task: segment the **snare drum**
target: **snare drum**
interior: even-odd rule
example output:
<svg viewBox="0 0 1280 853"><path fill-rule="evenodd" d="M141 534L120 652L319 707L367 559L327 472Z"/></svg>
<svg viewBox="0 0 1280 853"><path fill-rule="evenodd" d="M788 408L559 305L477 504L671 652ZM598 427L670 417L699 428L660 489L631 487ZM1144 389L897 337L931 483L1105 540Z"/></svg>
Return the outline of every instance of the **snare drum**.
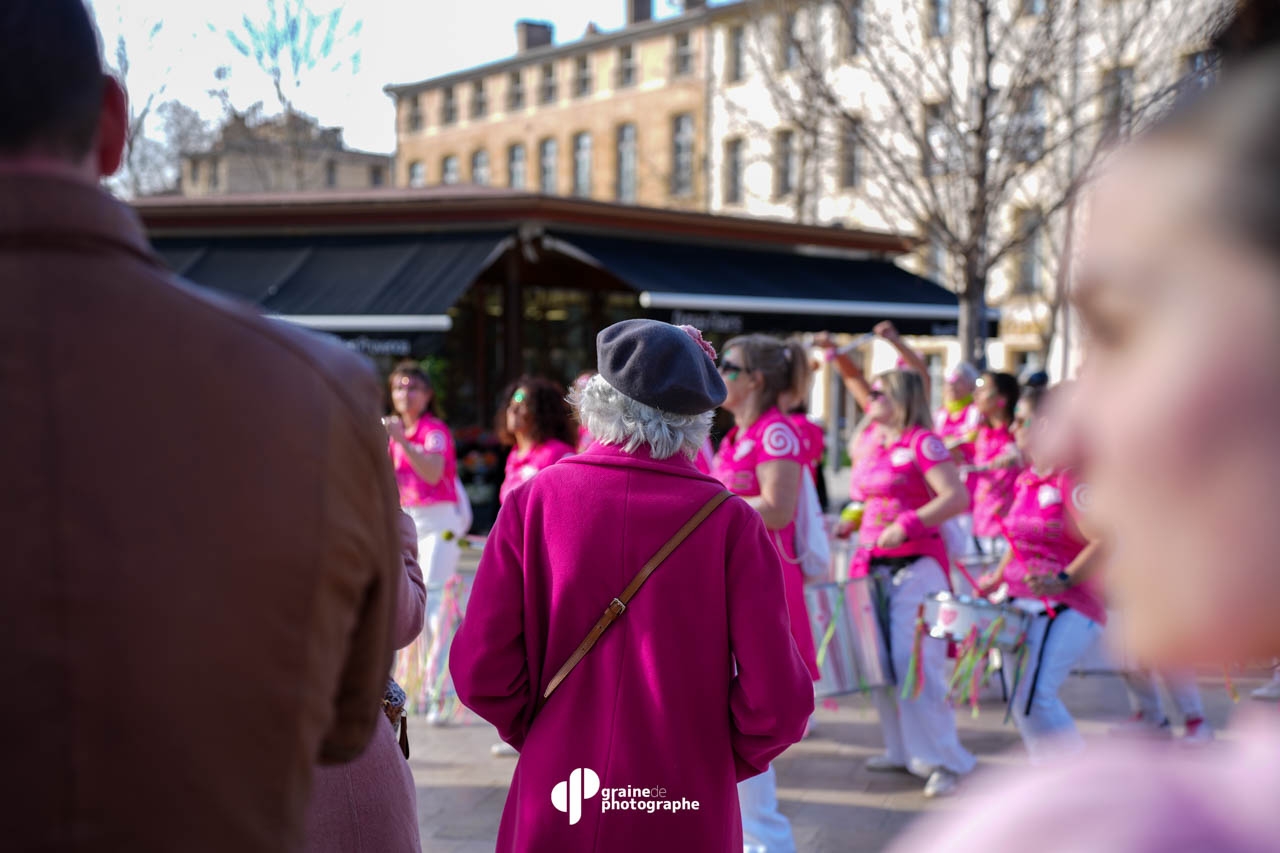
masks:
<svg viewBox="0 0 1280 853"><path fill-rule="evenodd" d="M1020 642L1030 624L1031 615L1012 606L993 604L989 602L964 596L955 596L945 591L927 595L924 600L924 619L930 636L962 643L976 626L979 637L1000 617L1004 619L993 641L993 646L1004 649L1012 649Z"/></svg>
<svg viewBox="0 0 1280 853"><path fill-rule="evenodd" d="M815 695L819 698L848 694L893 684L887 647L876 609L874 579L865 577L837 583L812 584L805 587L805 596L818 657L820 677L815 684Z"/></svg>

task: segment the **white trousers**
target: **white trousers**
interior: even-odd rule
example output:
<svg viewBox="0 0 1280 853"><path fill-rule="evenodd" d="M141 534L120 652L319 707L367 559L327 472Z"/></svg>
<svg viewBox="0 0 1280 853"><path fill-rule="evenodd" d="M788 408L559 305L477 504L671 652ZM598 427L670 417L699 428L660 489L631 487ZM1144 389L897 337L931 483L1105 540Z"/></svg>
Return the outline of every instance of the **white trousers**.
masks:
<svg viewBox="0 0 1280 853"><path fill-rule="evenodd" d="M408 507L404 510L414 519L418 534L419 563L423 573L427 593L424 626L420 640L427 648L424 677L433 685L443 665L448 659L448 640L439 636L443 617L442 605L444 584L456 573L460 555L458 540L466 531L459 529L463 524L455 504L438 503L426 506ZM452 680L446 680L441 691L442 695L452 695ZM445 531L453 531L455 537L452 541L444 538Z"/></svg>
<svg viewBox="0 0 1280 853"><path fill-rule="evenodd" d="M737 784L743 827L744 853L795 853L796 848L789 821L779 812L777 804L775 771L772 764L767 771Z"/></svg>
<svg viewBox="0 0 1280 853"><path fill-rule="evenodd" d="M1043 613L1035 617L1027 636L1026 663L1012 701L1013 717L1033 762L1041 763L1057 755L1077 752L1085 746L1071 715L1059 695L1059 691L1074 666L1098 641L1102 633L1102 626L1075 610L1069 609L1058 614L1052 621Z"/></svg>
<svg viewBox="0 0 1280 853"><path fill-rule="evenodd" d="M878 711L887 755L893 761L904 764L914 774L925 778L940 767L962 775L974 769L977 760L959 742L954 710L947 700L946 642L926 635L923 639L920 666L925 677L921 696L912 700L900 700L901 686L872 690L872 699ZM923 558L896 573L888 584L890 653L895 674L900 682L907 676L913 647L918 607L926 595L946 590L947 584L936 561L931 558Z"/></svg>
<svg viewBox="0 0 1280 853"><path fill-rule="evenodd" d="M1123 677L1129 696L1131 707L1134 712L1142 712L1146 719L1158 722L1164 720L1166 716L1156 679L1157 673L1149 670L1138 670L1124 673ZM1159 672L1182 719L1204 719L1204 705L1193 674L1177 672Z"/></svg>

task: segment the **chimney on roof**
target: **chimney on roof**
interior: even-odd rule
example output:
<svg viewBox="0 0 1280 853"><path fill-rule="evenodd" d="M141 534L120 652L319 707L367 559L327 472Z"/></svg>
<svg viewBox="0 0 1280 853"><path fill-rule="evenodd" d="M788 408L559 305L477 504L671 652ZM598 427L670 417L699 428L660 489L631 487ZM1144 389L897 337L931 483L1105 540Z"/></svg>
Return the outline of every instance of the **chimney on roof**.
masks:
<svg viewBox="0 0 1280 853"><path fill-rule="evenodd" d="M538 48L551 45L553 41L554 29L551 23L528 20L520 20L516 22L517 46L517 53L521 53Z"/></svg>
<svg viewBox="0 0 1280 853"><path fill-rule="evenodd" d="M627 25L631 25L646 22L652 19L652 0L626 0L626 17Z"/></svg>

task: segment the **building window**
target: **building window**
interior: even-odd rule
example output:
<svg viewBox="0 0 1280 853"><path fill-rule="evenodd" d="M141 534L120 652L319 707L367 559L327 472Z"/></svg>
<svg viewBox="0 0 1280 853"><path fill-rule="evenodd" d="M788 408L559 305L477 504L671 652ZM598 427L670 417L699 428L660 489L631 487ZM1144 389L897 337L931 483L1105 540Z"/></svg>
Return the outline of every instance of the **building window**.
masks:
<svg viewBox="0 0 1280 853"><path fill-rule="evenodd" d="M383 186L385 182L385 171L383 166L378 165L370 166L370 187L377 187Z"/></svg>
<svg viewBox="0 0 1280 853"><path fill-rule="evenodd" d="M409 108L407 122L407 129L411 132L416 132L421 130L423 126L423 115L421 107L420 98L415 96L410 103Z"/></svg>
<svg viewBox="0 0 1280 853"><path fill-rule="evenodd" d="M1047 0L1021 0L1020 12L1022 16L1041 16L1045 14Z"/></svg>
<svg viewBox="0 0 1280 853"><path fill-rule="evenodd" d="M1216 75L1217 60L1214 51L1200 51L1188 55L1183 59L1182 78L1181 86L1184 92L1200 91L1207 88L1214 82Z"/></svg>
<svg viewBox="0 0 1280 853"><path fill-rule="evenodd" d="M843 0L840 8L842 15L842 21L843 47L845 56L850 57L856 56L862 51L864 44L864 33L863 4L862 0Z"/></svg>
<svg viewBox="0 0 1280 853"><path fill-rule="evenodd" d="M451 185L459 183L461 178L458 157L455 155L447 155L442 160L442 184Z"/></svg>
<svg viewBox="0 0 1280 853"><path fill-rule="evenodd" d="M482 186L488 186L491 180L489 156L486 150L478 150L472 154L471 163L471 169L472 183Z"/></svg>
<svg viewBox="0 0 1280 853"><path fill-rule="evenodd" d="M483 80L476 80L473 85L473 89L471 107L471 117L474 119L484 118L487 114L488 108L486 91Z"/></svg>
<svg viewBox="0 0 1280 853"><path fill-rule="evenodd" d="M1132 118L1134 73L1131 67L1116 67L1105 72L1102 82L1102 134L1104 138L1111 139L1120 138L1127 135Z"/></svg>
<svg viewBox="0 0 1280 853"><path fill-rule="evenodd" d="M200 161L193 158L190 162L190 179L192 186L197 186L200 179Z"/></svg>
<svg viewBox="0 0 1280 853"><path fill-rule="evenodd" d="M945 287L946 275L946 248L941 238L935 234L930 239L927 245L925 259L925 277Z"/></svg>
<svg viewBox="0 0 1280 853"><path fill-rule="evenodd" d="M509 146L507 159L508 167L508 187L515 189L524 189L527 185L527 169L526 150L524 144L516 143Z"/></svg>
<svg viewBox="0 0 1280 853"><path fill-rule="evenodd" d="M583 55L576 58L575 65L574 91L576 97L585 97L590 95L592 91L592 80L589 56Z"/></svg>
<svg viewBox="0 0 1280 853"><path fill-rule="evenodd" d="M928 176L948 175L960 154L956 148L956 141L947 126L944 104L925 104L924 113L924 130L923 173Z"/></svg>
<svg viewBox="0 0 1280 853"><path fill-rule="evenodd" d="M672 194L678 196L688 196L693 192L694 151L694 129L693 116L687 113L678 115L673 120L672 170L671 189Z"/></svg>
<svg viewBox="0 0 1280 853"><path fill-rule="evenodd" d="M624 203L632 203L636 202L637 184L637 169L638 157L636 124L621 124L617 130L617 152L616 199Z"/></svg>
<svg viewBox="0 0 1280 853"><path fill-rule="evenodd" d="M424 187L426 182L424 164L420 161L414 161L409 164L408 173L409 187Z"/></svg>
<svg viewBox="0 0 1280 853"><path fill-rule="evenodd" d="M580 197L590 197L591 193L592 161L592 150L590 133L581 132L574 135L573 140L574 161L573 180L573 195Z"/></svg>
<svg viewBox="0 0 1280 853"><path fill-rule="evenodd" d="M208 182L210 190L218 189L220 185L220 161L218 157L214 157L209 160L209 177Z"/></svg>
<svg viewBox="0 0 1280 853"><path fill-rule="evenodd" d="M557 84L554 64L548 63L541 66L541 79L539 95L541 103L546 104L552 103L556 101L558 97Z"/></svg>
<svg viewBox="0 0 1280 853"><path fill-rule="evenodd" d="M861 120L850 120L845 123L842 134L840 152L840 187L847 189L856 188L861 181L862 163L861 150L863 129Z"/></svg>
<svg viewBox="0 0 1280 853"><path fill-rule="evenodd" d="M742 80L744 75L745 31L743 26L739 25L730 28L727 35L728 41L726 63L727 61L726 76L729 82L738 82Z"/></svg>
<svg viewBox="0 0 1280 853"><path fill-rule="evenodd" d="M1046 94L1045 87L1041 82L1020 88L1015 94L1013 122L1011 137L1012 152L1018 162L1030 163L1039 161L1043 154L1046 126L1045 102Z"/></svg>
<svg viewBox="0 0 1280 853"><path fill-rule="evenodd" d="M927 0L927 22L928 34L932 37L942 38L949 35L952 22L952 5L951 0Z"/></svg>
<svg viewBox="0 0 1280 853"><path fill-rule="evenodd" d="M622 88L632 87L636 82L636 66L633 45L624 45L619 50L618 58L617 87Z"/></svg>
<svg viewBox="0 0 1280 853"><path fill-rule="evenodd" d="M693 70L693 54L690 34L685 32L675 35L674 60L674 71L676 76L683 76L691 74Z"/></svg>
<svg viewBox="0 0 1280 853"><path fill-rule="evenodd" d="M795 160L796 155L793 131L783 130L776 133L774 143L775 196L782 197L790 194L794 191L796 177Z"/></svg>
<svg viewBox="0 0 1280 853"><path fill-rule="evenodd" d="M743 199L743 139L732 139L725 142L724 161L724 177L723 198L725 204L741 204Z"/></svg>
<svg viewBox="0 0 1280 853"><path fill-rule="evenodd" d="M794 69L799 63L799 47L797 33L797 15L793 12L788 12L783 16L780 33L779 56L779 67L784 70Z"/></svg>
<svg viewBox="0 0 1280 853"><path fill-rule="evenodd" d="M1014 228L1021 242L1015 253L1016 267L1014 286L1014 293L1025 295L1038 293L1042 285L1041 279L1040 246L1043 222L1040 211L1033 209L1020 209L1015 214Z"/></svg>
<svg viewBox="0 0 1280 853"><path fill-rule="evenodd" d="M333 188L337 187L338 170L336 162L332 160L328 160L325 164L325 184L327 188Z"/></svg>
<svg viewBox="0 0 1280 853"><path fill-rule="evenodd" d="M457 107L455 95L453 87L446 87L442 93L442 124L446 125L450 125L456 122L457 118Z"/></svg>
<svg viewBox="0 0 1280 853"><path fill-rule="evenodd" d="M555 194L557 190L557 175L556 160L558 155L557 144L555 138L545 138L540 144L540 175L539 188L542 193L550 195Z"/></svg>
<svg viewBox="0 0 1280 853"><path fill-rule="evenodd" d="M525 104L525 93L522 73L519 71L513 71L509 76L507 104L509 110L513 111L524 108Z"/></svg>

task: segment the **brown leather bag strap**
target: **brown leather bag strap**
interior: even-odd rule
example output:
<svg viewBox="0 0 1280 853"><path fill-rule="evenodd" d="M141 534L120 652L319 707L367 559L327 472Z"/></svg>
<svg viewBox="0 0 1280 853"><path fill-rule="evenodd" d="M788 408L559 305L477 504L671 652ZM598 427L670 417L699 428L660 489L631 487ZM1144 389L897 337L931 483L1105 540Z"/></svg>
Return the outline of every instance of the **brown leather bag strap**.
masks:
<svg viewBox="0 0 1280 853"><path fill-rule="evenodd" d="M648 578L669 555L722 503L732 494L727 491L720 491L692 517L683 526L642 568L622 593L611 601L600 618L577 649L555 675L548 685L542 697L544 703L591 649L613 622L623 613L632 598Z"/></svg>

